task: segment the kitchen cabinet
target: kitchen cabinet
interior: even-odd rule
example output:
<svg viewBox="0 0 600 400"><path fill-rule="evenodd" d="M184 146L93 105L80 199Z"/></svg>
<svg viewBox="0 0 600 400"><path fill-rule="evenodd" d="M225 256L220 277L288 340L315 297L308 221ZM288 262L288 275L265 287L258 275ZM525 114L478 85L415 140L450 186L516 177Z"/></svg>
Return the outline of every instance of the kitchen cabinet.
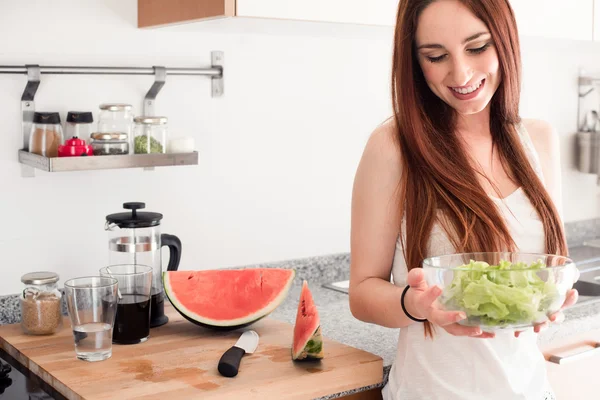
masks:
<svg viewBox="0 0 600 400"><path fill-rule="evenodd" d="M598 368L600 364L600 347L595 347L600 345L600 329L556 340L540 348L545 357L549 380L556 394L556 399L579 400L598 398L598 393L596 377ZM561 364L549 361L552 356L564 357L570 355L575 357L566 358Z"/></svg>
<svg viewBox="0 0 600 400"><path fill-rule="evenodd" d="M346 23L391 26L395 26L396 13L398 0L380 0L376 1L354 0L329 0L325 1L319 0L237 0L237 16L288 19L311 21Z"/></svg>
<svg viewBox="0 0 600 400"><path fill-rule="evenodd" d="M594 24L593 18L594 12L594 2L600 0L579 0L575 1L553 0L510 0L516 18L520 36L529 36L583 40L593 40Z"/></svg>
<svg viewBox="0 0 600 400"><path fill-rule="evenodd" d="M264 0L172 0L168 2L163 0L138 0L138 27L153 27L221 18L251 20L261 19L272 20L286 20L339 23L388 27L394 27L397 12L398 0ZM580 0L568 2L563 0L509 0L515 12L520 35L526 36L583 40L591 40L600 29L600 17L594 30L594 13L600 15L600 5L598 0Z"/></svg>
<svg viewBox="0 0 600 400"><path fill-rule="evenodd" d="M386 26L393 27L395 22L398 0L379 0L375 1L357 0L209 0L174 0L167 2L163 0L138 0L138 27L148 27L228 17L233 18L258 18L296 20L318 22L326 22Z"/></svg>

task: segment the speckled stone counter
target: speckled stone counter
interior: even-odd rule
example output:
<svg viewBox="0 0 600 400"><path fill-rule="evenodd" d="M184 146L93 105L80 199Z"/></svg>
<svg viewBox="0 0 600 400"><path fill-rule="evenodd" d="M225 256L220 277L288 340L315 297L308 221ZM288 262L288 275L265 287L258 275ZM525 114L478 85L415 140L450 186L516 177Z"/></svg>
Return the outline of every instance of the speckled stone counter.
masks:
<svg viewBox="0 0 600 400"><path fill-rule="evenodd" d="M330 339L364 350L382 357L384 366L382 382L377 385L329 395L319 399L331 399L376 387L382 387L387 381L388 374L395 357L399 329L391 329L359 321L352 316L349 307L347 294L323 287L324 284L349 279L350 254L336 254L333 255L281 262L247 266L243 268L267 267L271 268L275 267L292 268L296 270L296 278L285 301L272 313L271 317L294 324L301 287L303 280L307 280L320 314L323 334ZM572 334L600 328L600 301L578 305L565 311L566 319L562 324L551 326L539 335L539 343L544 344ZM19 322L20 316L17 295L0 297L0 324ZM570 251L571 257L580 265L600 265L600 248L582 247L573 247Z"/></svg>

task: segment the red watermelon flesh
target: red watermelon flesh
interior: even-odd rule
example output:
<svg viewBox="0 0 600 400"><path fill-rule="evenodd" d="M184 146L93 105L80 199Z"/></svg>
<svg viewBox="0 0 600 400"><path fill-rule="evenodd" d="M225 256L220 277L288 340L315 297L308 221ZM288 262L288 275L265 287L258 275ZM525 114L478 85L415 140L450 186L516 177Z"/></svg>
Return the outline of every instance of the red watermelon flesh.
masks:
<svg viewBox="0 0 600 400"><path fill-rule="evenodd" d="M295 276L295 271L291 269L263 268L252 268L248 269L233 269L190 271L168 271L163 273L163 280L165 292L171 303L185 318L197 324L213 328L228 329L235 329L252 324L270 313L285 299Z"/></svg>
<svg viewBox="0 0 600 400"><path fill-rule="evenodd" d="M293 360L316 359L320 359L324 357L323 346L323 340L320 325L320 318L311 293L308 287L306 279L303 284L298 307L294 332L292 355Z"/></svg>

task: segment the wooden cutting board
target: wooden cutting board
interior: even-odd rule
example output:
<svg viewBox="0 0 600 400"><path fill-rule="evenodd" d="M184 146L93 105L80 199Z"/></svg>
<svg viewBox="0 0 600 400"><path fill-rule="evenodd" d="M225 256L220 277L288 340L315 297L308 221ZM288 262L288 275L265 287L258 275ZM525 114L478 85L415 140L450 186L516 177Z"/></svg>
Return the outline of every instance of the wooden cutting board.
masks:
<svg viewBox="0 0 600 400"><path fill-rule="evenodd" d="M255 354L243 356L238 376L226 379L217 372L217 363L222 354L238 340L241 331L218 332L196 326L184 319L169 305L165 305L165 312L171 320L165 326L151 329L151 335L147 342L135 345L114 345L111 359L92 363L76 359L70 321L66 317L63 329L53 336L29 336L23 334L19 324L0 326L0 344L5 351L69 399L169 399L309 399L379 383L383 380L382 360L379 356L324 338L325 358L317 362L292 362L291 347L294 326L267 317L251 326L261 337Z"/></svg>

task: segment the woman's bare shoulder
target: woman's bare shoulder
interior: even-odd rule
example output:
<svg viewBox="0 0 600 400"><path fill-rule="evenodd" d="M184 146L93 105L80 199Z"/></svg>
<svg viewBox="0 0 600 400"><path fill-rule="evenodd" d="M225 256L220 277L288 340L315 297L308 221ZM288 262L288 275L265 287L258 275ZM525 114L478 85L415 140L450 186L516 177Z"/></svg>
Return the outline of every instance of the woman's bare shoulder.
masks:
<svg viewBox="0 0 600 400"><path fill-rule="evenodd" d="M396 195L401 176L400 152L396 143L396 134L394 122L388 120L376 128L370 135L365 147L355 175L354 188L354 201L357 206L356 210L363 210L370 208L381 210L387 206L397 203ZM391 215L387 214L384 219L389 220ZM391 207L395 210L397 206Z"/></svg>
<svg viewBox="0 0 600 400"><path fill-rule="evenodd" d="M400 152L397 139L397 133L396 124L393 118L390 118L374 129L374 130L370 135L365 148L363 158L373 161L382 166L386 166L395 170L400 168Z"/></svg>
<svg viewBox="0 0 600 400"><path fill-rule="evenodd" d="M534 119L523 119L522 122L533 144L540 156L544 154L549 154L551 149L558 142L558 135L557 133L550 123L544 120Z"/></svg>

